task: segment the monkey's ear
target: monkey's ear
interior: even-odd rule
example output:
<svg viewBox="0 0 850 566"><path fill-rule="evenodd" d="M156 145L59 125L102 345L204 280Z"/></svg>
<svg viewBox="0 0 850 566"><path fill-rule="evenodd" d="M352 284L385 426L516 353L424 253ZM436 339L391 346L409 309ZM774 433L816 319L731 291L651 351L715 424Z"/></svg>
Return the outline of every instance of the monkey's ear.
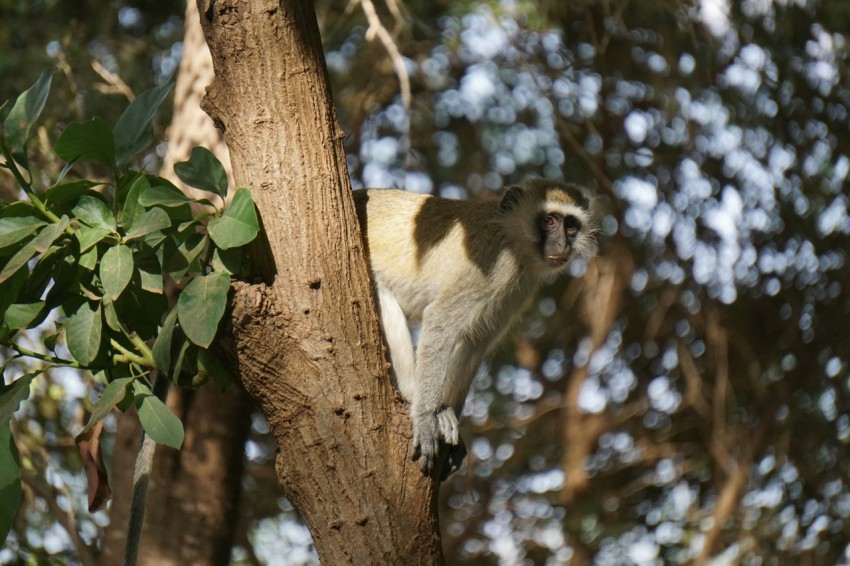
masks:
<svg viewBox="0 0 850 566"><path fill-rule="evenodd" d="M500 212L507 212L513 209L521 199L523 190L522 187L514 185L507 188L500 201Z"/></svg>

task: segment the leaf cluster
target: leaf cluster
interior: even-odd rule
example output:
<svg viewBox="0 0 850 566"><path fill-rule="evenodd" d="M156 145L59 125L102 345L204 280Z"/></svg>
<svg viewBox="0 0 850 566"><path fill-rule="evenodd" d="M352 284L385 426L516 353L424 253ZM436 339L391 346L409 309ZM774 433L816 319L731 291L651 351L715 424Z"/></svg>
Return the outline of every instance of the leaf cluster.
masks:
<svg viewBox="0 0 850 566"><path fill-rule="evenodd" d="M30 168L26 153L30 130L47 102L52 73L46 72L16 100L3 121L0 142L4 162L0 166L11 172L25 198L15 202L0 202L0 345L13 353L4 363L26 357L40 361L39 369L0 386L0 509L16 510L20 494L19 458L10 431L10 418L29 393L31 381L47 368L63 366L92 371L105 385L83 434L113 410L136 406L145 431L156 441L178 449L183 439L182 424L152 391L155 372L181 385L196 385L213 377L224 387L228 378L209 351L225 309L232 276L238 273L242 262L241 249L259 233L257 216L249 189L238 189L227 205L228 185L224 167L207 148L194 148L188 161L175 165L176 175L186 184L209 193L209 198L190 199L168 180L133 169L132 161L151 145L153 116L172 88L171 82L144 92L130 104L113 128L100 118L68 125L56 140L54 150L68 164L48 187L35 186L41 175ZM47 353L30 351L19 340L29 330L46 323L54 327L43 342ZM91 163L108 173L102 179L72 178L76 164ZM4 539L13 518L0 512L0 540ZM1 116L8 104L0 106Z"/></svg>

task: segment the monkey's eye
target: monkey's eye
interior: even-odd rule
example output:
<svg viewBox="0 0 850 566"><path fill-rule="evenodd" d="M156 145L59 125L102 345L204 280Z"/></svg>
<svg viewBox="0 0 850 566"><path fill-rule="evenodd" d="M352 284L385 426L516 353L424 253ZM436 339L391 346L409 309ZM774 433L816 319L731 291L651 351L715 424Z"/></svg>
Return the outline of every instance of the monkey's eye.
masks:
<svg viewBox="0 0 850 566"><path fill-rule="evenodd" d="M581 227L581 223L575 216L569 216L564 219L564 225L566 233L570 237L575 237Z"/></svg>
<svg viewBox="0 0 850 566"><path fill-rule="evenodd" d="M551 213L543 216L540 221L541 227L547 231L551 231L557 228L557 227L561 222L561 216L557 214Z"/></svg>

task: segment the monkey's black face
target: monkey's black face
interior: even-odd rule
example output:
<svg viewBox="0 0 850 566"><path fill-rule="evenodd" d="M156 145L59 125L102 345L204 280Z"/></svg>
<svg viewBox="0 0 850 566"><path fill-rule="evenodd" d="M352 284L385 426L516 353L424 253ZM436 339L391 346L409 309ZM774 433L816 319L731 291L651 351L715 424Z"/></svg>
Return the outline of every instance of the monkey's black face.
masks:
<svg viewBox="0 0 850 566"><path fill-rule="evenodd" d="M577 217L556 212L543 212L538 219L538 227L540 235L541 256L552 268L559 268L566 264L572 256L575 242L581 229L581 222Z"/></svg>

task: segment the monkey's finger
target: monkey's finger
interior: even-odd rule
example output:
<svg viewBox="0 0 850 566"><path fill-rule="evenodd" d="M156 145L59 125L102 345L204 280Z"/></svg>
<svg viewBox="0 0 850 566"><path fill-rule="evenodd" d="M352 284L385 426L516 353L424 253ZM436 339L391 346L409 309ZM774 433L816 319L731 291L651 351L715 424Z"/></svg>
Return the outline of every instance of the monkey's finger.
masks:
<svg viewBox="0 0 850 566"><path fill-rule="evenodd" d="M459 440L459 432L457 419L453 409L445 409L437 415L440 435L446 443L453 446L458 444Z"/></svg>
<svg viewBox="0 0 850 566"><path fill-rule="evenodd" d="M436 441L431 447L430 451L425 457L424 459L428 465L424 466L426 474L430 475L435 468L437 459L438 444Z"/></svg>
<svg viewBox="0 0 850 566"><path fill-rule="evenodd" d="M443 416L441 412L440 425L440 435L446 443L452 446L457 445L459 436L457 424L457 420L448 416Z"/></svg>
<svg viewBox="0 0 850 566"><path fill-rule="evenodd" d="M426 453L428 452L423 452L421 465L420 467L422 472L426 475L430 475L435 468L437 459L437 455L436 452Z"/></svg>

